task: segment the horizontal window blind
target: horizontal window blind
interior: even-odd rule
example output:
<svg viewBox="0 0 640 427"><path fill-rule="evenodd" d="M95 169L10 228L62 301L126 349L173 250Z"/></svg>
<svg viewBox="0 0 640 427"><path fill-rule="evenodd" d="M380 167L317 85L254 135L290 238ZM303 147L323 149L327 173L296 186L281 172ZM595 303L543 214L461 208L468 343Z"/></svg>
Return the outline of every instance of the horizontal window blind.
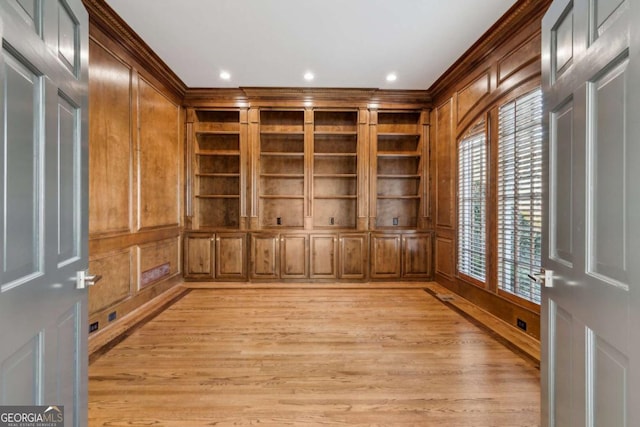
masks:
<svg viewBox="0 0 640 427"><path fill-rule="evenodd" d="M486 275L486 182L487 178L486 167L486 137L483 125L482 130L466 137L460 141L458 149L458 272L484 282Z"/></svg>
<svg viewBox="0 0 640 427"><path fill-rule="evenodd" d="M539 274L541 266L542 210L542 94L540 90L536 90L500 107L499 112L498 171L498 288L539 304L541 299L540 286L529 278L526 274Z"/></svg>

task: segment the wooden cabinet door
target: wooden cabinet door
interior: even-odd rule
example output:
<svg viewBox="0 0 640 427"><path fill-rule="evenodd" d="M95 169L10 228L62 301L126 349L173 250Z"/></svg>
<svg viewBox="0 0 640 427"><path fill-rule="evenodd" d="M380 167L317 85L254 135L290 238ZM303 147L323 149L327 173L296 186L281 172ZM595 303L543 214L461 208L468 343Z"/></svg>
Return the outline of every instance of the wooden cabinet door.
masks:
<svg viewBox="0 0 640 427"><path fill-rule="evenodd" d="M371 238L371 278L377 279L382 278L401 278L401 234L373 234Z"/></svg>
<svg viewBox="0 0 640 427"><path fill-rule="evenodd" d="M280 258L281 264L280 277L283 279L292 279L308 278L309 274L308 249L308 236L304 235L291 235L283 234L280 238Z"/></svg>
<svg viewBox="0 0 640 427"><path fill-rule="evenodd" d="M213 234L192 234L186 236L184 242L185 249L184 252L184 269L185 277L195 279L213 279L214 275L214 268L213 264L215 251L214 243L215 239Z"/></svg>
<svg viewBox="0 0 640 427"><path fill-rule="evenodd" d="M362 280L366 279L367 273L368 251L368 240L366 234L341 234L339 240L339 276L343 279L351 279Z"/></svg>
<svg viewBox="0 0 640 427"><path fill-rule="evenodd" d="M431 277L431 267L432 243L430 234L416 234L412 235L403 235L402 240L402 259L403 263L402 276L406 278L427 278Z"/></svg>
<svg viewBox="0 0 640 427"><path fill-rule="evenodd" d="M337 242L337 236L333 235L311 235L310 240L311 254L310 258L311 268L311 278L318 278L333 279L337 278L337 251L338 247Z"/></svg>
<svg viewBox="0 0 640 427"><path fill-rule="evenodd" d="M251 270L250 274L252 279L275 279L279 278L279 236L276 234L251 234L251 258L250 260Z"/></svg>
<svg viewBox="0 0 640 427"><path fill-rule="evenodd" d="M218 233L216 237L216 266L215 271L216 279L237 280L246 280L247 276L246 271L246 233Z"/></svg>

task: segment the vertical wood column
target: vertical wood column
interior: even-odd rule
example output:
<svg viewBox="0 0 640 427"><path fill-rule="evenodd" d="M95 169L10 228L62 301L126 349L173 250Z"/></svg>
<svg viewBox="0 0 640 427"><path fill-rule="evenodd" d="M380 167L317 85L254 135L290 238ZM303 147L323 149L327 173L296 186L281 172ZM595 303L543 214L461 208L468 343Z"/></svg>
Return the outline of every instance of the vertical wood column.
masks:
<svg viewBox="0 0 640 427"><path fill-rule="evenodd" d="M369 196L369 182L370 178L369 165L370 154L369 125L369 111L365 108L360 108L358 114L357 157L357 230L365 230L369 229Z"/></svg>
<svg viewBox="0 0 640 427"><path fill-rule="evenodd" d="M430 185L431 187L430 170L430 110L422 110L420 118L420 145L419 150L421 154L420 165L420 169L419 173L421 174L419 194L420 194L420 202L418 224L418 230L425 230L430 228Z"/></svg>
<svg viewBox="0 0 640 427"><path fill-rule="evenodd" d="M314 140L314 113L312 108L306 108L304 112L304 157L305 169L304 178L305 182L304 189L304 229L313 229L313 182L314 148L313 144Z"/></svg>
<svg viewBox="0 0 640 427"><path fill-rule="evenodd" d="M369 112L369 166L370 164L369 173L369 229L376 229L377 207L377 133L378 111L372 108Z"/></svg>
<svg viewBox="0 0 640 427"><path fill-rule="evenodd" d="M250 211L249 228L253 230L259 229L259 219L258 215L259 201L258 202L259 187L258 183L259 177L260 130L259 125L259 108L250 108L248 111L248 128L249 142L248 140L249 149L248 160L250 165L249 172L250 175L248 184L250 197L249 207Z"/></svg>
<svg viewBox="0 0 640 427"><path fill-rule="evenodd" d="M194 174L195 168L194 144L195 144L193 131L194 115L194 109L190 108L186 110L185 127L186 146L185 149L185 180L184 191L185 195L184 199L185 207L185 229L192 229L198 225L192 223L196 217L194 211L193 197L195 196L193 192L196 183Z"/></svg>
<svg viewBox="0 0 640 427"><path fill-rule="evenodd" d="M240 161L240 175L239 179L240 191L239 229L244 230L250 226L248 218L248 199L249 189L248 182L251 180L247 177L252 173L250 167L248 140L249 134L249 129L248 108L240 108L240 133L239 137Z"/></svg>

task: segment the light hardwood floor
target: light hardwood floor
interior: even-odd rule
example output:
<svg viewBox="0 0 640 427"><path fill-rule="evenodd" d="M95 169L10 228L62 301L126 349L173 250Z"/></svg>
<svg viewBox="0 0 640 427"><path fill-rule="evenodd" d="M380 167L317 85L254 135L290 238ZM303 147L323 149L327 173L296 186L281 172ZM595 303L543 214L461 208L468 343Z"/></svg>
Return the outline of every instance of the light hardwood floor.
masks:
<svg viewBox="0 0 640 427"><path fill-rule="evenodd" d="M233 425L300 426L535 426L539 425L539 370L421 289L251 289L206 290L194 290L94 362L89 369L89 426L228 426Z"/></svg>

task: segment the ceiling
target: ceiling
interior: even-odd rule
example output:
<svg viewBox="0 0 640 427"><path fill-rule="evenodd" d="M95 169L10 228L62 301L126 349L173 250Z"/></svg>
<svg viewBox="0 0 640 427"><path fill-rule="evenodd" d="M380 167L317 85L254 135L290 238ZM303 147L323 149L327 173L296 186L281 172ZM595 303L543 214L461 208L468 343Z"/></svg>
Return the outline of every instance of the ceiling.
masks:
<svg viewBox="0 0 640 427"><path fill-rule="evenodd" d="M514 4L514 0L182 0L105 0L190 88L263 87L333 87L426 90L480 37ZM219 77L223 70L231 75L227 81ZM303 79L306 72L313 72L314 80ZM391 82L386 79L391 72L398 78Z"/></svg>

